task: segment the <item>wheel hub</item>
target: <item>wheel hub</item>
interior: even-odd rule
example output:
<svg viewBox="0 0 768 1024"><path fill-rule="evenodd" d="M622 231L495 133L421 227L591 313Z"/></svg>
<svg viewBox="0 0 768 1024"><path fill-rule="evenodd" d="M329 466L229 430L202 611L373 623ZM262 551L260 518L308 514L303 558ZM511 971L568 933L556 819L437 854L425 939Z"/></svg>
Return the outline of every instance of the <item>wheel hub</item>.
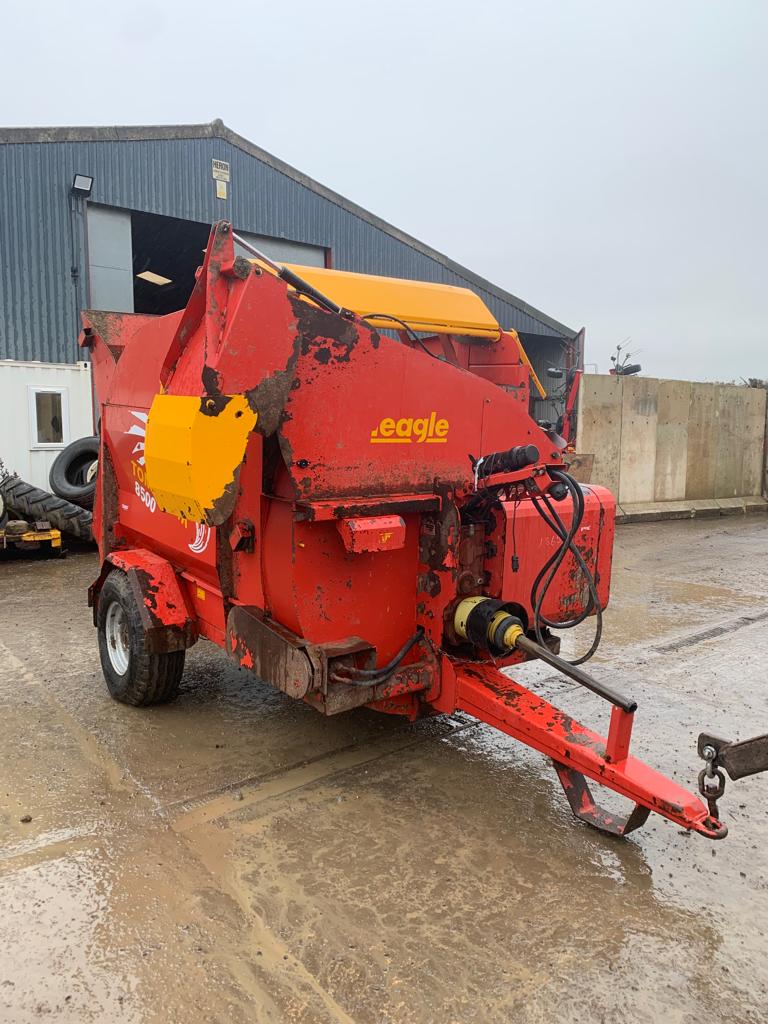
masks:
<svg viewBox="0 0 768 1024"><path fill-rule="evenodd" d="M112 666L119 675L124 675L128 669L130 648L127 618L122 606L118 601L113 601L107 610L105 621L105 632L108 655Z"/></svg>

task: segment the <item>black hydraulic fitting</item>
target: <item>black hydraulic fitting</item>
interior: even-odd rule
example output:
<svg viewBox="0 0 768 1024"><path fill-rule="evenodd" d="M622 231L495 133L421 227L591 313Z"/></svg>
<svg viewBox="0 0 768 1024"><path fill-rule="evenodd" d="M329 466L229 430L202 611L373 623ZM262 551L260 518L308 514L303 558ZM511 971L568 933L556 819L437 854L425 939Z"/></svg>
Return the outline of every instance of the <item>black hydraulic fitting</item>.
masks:
<svg viewBox="0 0 768 1024"><path fill-rule="evenodd" d="M565 499L569 492L567 486L562 482L556 480L549 489L549 493L553 499L559 502Z"/></svg>

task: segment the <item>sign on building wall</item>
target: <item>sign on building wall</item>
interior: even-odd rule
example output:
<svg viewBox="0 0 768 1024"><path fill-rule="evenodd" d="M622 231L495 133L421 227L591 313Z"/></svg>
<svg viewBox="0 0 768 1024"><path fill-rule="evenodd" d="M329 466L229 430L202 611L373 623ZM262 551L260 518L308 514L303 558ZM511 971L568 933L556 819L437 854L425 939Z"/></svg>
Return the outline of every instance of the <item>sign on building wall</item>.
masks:
<svg viewBox="0 0 768 1024"><path fill-rule="evenodd" d="M228 162L215 159L212 159L212 176L214 180L226 182L230 182L230 166Z"/></svg>
<svg viewBox="0 0 768 1024"><path fill-rule="evenodd" d="M227 200L228 186L230 179L230 166L228 162L216 159L212 159L212 176L216 185L216 197L223 200Z"/></svg>

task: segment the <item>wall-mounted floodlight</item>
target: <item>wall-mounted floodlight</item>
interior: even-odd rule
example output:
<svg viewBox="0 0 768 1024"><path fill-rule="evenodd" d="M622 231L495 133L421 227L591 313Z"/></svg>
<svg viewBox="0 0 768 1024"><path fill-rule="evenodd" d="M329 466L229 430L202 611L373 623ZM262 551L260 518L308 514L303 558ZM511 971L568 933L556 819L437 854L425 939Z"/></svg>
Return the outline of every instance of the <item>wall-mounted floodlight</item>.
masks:
<svg viewBox="0 0 768 1024"><path fill-rule="evenodd" d="M88 198L91 194L94 178L90 176L82 174L75 174L73 180L71 188L71 193L76 196L82 198Z"/></svg>

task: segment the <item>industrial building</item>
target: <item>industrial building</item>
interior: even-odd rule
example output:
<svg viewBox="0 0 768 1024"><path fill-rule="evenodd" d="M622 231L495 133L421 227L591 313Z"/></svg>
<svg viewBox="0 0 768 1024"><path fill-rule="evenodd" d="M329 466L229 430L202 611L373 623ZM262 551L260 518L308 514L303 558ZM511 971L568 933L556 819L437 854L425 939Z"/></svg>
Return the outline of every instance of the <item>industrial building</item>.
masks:
<svg viewBox="0 0 768 1024"><path fill-rule="evenodd" d="M184 307L213 221L228 219L240 234L278 261L464 286L477 292L505 328L516 328L540 377L548 365L573 365L583 360L583 336L320 184L240 136L218 121L200 125L139 127L0 128L0 456L8 467L39 486L46 486L48 468L59 450L73 439L93 432L90 371L77 344L80 308L163 314ZM536 416L555 418L552 402L537 402Z"/></svg>

